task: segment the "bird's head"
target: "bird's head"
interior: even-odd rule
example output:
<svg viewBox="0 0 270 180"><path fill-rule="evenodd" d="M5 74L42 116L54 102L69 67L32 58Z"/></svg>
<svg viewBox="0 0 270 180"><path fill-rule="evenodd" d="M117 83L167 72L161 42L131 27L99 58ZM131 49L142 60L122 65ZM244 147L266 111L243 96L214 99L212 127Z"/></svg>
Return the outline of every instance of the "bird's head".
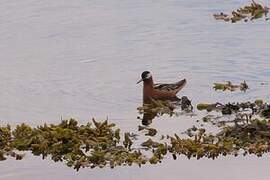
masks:
<svg viewBox="0 0 270 180"><path fill-rule="evenodd" d="M141 75L141 79L136 83L138 84L143 81L145 81L151 78L152 78L152 76L150 72L148 71L144 71Z"/></svg>

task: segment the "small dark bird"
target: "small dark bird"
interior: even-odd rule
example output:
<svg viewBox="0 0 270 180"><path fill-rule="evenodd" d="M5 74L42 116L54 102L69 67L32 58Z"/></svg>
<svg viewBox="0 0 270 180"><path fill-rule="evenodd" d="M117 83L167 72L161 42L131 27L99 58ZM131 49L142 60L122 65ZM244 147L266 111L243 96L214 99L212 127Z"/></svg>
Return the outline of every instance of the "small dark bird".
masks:
<svg viewBox="0 0 270 180"><path fill-rule="evenodd" d="M175 100L179 100L179 98L175 95L185 86L186 82L186 79L184 79L178 82L170 84L154 84L152 76L150 72L149 71L145 71L141 74L141 78L137 83L137 84L143 81L144 84L143 89L143 103L150 103L151 101L151 99L160 100L170 100L174 101Z"/></svg>

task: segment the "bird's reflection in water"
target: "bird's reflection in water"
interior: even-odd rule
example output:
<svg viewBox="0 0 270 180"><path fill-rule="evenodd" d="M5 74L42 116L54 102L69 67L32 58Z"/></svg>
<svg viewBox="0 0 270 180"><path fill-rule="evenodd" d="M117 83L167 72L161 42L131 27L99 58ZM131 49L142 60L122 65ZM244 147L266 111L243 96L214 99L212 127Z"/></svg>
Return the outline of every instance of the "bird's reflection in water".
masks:
<svg viewBox="0 0 270 180"><path fill-rule="evenodd" d="M142 125L143 125L147 126L151 124L153 119L157 116L157 113L155 113L148 111L150 112L144 112L143 114L142 121Z"/></svg>
<svg viewBox="0 0 270 180"><path fill-rule="evenodd" d="M161 105L163 106L153 108L145 109L144 110L142 113L143 116L141 120L142 120L142 125L143 125L147 126L151 124L154 118L159 117L160 117L165 114L169 115L170 116L174 115L175 113L174 111L175 107L173 106L169 106L165 105L167 106ZM144 105L145 107L145 104Z"/></svg>
<svg viewBox="0 0 270 180"><path fill-rule="evenodd" d="M175 102L169 101L153 101L149 104L143 104L143 106L138 108L140 114L144 115L142 116L144 117L140 118L142 121L142 125L148 126L149 125L150 125L155 117L159 117L165 114L171 116L179 114L180 112L175 112L175 110L178 106L181 110L181 115L183 113L192 112L193 108L192 104L191 106L191 101L185 96L184 96L178 101L173 101Z"/></svg>

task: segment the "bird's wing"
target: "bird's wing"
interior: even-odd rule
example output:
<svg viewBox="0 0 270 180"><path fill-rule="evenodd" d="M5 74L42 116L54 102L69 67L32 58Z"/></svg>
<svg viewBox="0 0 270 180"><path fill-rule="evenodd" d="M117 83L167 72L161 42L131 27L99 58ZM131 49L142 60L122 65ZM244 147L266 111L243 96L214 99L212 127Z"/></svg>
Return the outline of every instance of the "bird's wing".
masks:
<svg viewBox="0 0 270 180"><path fill-rule="evenodd" d="M177 86L174 84L166 84L158 83L160 84L155 84L154 87L154 89L162 91L174 91Z"/></svg>
<svg viewBox="0 0 270 180"><path fill-rule="evenodd" d="M169 84L156 84L154 85L154 89L162 91L167 91L175 93L175 94L181 90L185 85L186 84L186 80L184 79L180 81L175 83Z"/></svg>

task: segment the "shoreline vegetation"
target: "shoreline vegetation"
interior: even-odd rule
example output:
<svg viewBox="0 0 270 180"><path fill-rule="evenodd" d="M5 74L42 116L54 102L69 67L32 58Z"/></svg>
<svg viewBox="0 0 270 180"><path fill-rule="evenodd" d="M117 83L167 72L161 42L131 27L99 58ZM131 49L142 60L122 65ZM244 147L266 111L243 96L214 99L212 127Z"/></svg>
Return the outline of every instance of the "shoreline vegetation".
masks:
<svg viewBox="0 0 270 180"><path fill-rule="evenodd" d="M85 167L96 168L110 167L113 168L117 166L136 165L141 166L145 164L157 164L161 162L170 155L176 160L179 155L183 155L189 158L208 158L215 159L221 156L231 155L236 156L241 155L254 154L259 157L270 151L270 105L258 99L254 102L230 103L225 104L217 103L201 103L196 106L199 111L207 110L207 112L215 111L216 115L208 115L197 121L198 123L181 134L159 134L157 129L146 126L138 126L138 133L123 132L113 123L109 123L108 120L99 122L94 119L86 124L79 125L78 121L74 119L64 120L58 124L42 125L36 127L32 127L24 123L16 126L13 130L9 125L0 127L0 161L6 160L9 156L19 160L23 160L25 151L31 152L34 156L41 156L43 160L47 157L56 162L61 161L68 166L78 170ZM182 114L174 113L179 105L182 113L190 113L194 109L187 97L182 97L180 103L174 104L167 102L161 102L153 100L153 104L138 108L140 114L145 114L149 110L153 113L161 115L166 114L178 116ZM207 123L218 128L217 133L210 132L204 127ZM145 139L138 146L138 136ZM229 114L233 119L227 117Z"/></svg>

